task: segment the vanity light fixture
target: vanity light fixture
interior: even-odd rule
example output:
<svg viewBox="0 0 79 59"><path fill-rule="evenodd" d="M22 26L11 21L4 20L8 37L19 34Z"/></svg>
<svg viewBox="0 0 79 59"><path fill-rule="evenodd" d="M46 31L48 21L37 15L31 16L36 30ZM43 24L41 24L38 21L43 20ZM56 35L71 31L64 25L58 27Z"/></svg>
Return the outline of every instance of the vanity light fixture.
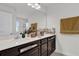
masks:
<svg viewBox="0 0 79 59"><path fill-rule="evenodd" d="M40 9L41 8L39 3L29 3L26 5L33 7L31 8Z"/></svg>

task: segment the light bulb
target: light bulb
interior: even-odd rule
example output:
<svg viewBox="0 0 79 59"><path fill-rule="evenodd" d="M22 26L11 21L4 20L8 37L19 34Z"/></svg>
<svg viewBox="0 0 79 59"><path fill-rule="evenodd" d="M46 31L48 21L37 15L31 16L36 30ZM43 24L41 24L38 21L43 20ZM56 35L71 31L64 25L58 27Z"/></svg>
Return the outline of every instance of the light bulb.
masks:
<svg viewBox="0 0 79 59"><path fill-rule="evenodd" d="M42 7L39 6L37 7L36 8L36 9L40 9Z"/></svg>
<svg viewBox="0 0 79 59"><path fill-rule="evenodd" d="M26 5L33 7L31 8L40 9L41 8L39 4L37 3L29 3Z"/></svg>
<svg viewBox="0 0 79 59"><path fill-rule="evenodd" d="M36 3L35 2L35 6L38 6L40 4Z"/></svg>
<svg viewBox="0 0 79 59"><path fill-rule="evenodd" d="M35 8L34 4L33 6L32 4L32 8Z"/></svg>
<svg viewBox="0 0 79 59"><path fill-rule="evenodd" d="M30 6L33 4L29 3L26 5Z"/></svg>

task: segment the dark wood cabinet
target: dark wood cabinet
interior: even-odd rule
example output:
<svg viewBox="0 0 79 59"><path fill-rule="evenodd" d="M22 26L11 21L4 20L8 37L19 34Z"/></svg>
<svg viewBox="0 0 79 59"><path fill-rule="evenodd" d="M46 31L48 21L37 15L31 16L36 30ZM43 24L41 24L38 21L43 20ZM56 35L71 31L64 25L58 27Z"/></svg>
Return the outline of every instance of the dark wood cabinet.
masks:
<svg viewBox="0 0 79 59"><path fill-rule="evenodd" d="M19 51L17 47L15 47L13 48L7 49L0 52L0 55L3 56L17 56L19 53Z"/></svg>
<svg viewBox="0 0 79 59"><path fill-rule="evenodd" d="M41 55L43 56L47 56L47 43L43 44L41 46Z"/></svg>
<svg viewBox="0 0 79 59"><path fill-rule="evenodd" d="M41 40L41 55L43 56L47 56L47 38L43 38L45 39Z"/></svg>
<svg viewBox="0 0 79 59"><path fill-rule="evenodd" d="M31 42L24 44L14 47L4 50L0 51L0 55L3 56L44 56L51 55L51 53L53 53L56 47L55 42L56 36L54 35L55 36L48 37L41 39L40 39L36 41Z"/></svg>
<svg viewBox="0 0 79 59"><path fill-rule="evenodd" d="M53 37L48 38L48 55L50 55L53 51L54 53L55 47L56 49L55 42L55 36Z"/></svg>

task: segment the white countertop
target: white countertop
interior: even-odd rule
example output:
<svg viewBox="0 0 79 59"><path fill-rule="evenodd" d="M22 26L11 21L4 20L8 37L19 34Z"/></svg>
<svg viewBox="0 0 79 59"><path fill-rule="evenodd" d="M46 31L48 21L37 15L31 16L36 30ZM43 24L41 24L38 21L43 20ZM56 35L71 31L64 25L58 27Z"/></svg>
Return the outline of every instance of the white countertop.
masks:
<svg viewBox="0 0 79 59"><path fill-rule="evenodd" d="M47 37L55 35L56 34L45 34L44 36L38 37L38 36L33 38L29 37L18 39L10 38L12 39L7 39L1 40L0 38L0 51L6 49L20 45L22 45L22 44L31 42L37 40Z"/></svg>

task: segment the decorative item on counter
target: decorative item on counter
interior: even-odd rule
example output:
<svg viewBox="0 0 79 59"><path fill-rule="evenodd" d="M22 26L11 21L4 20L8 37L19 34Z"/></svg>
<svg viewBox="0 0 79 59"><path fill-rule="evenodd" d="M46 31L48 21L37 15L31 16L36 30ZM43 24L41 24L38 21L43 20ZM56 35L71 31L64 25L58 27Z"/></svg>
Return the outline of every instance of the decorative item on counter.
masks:
<svg viewBox="0 0 79 59"><path fill-rule="evenodd" d="M27 37L29 37L31 32L31 27L29 27L29 29L27 31Z"/></svg>
<svg viewBox="0 0 79 59"><path fill-rule="evenodd" d="M22 36L22 38L25 38L25 33L20 33Z"/></svg>
<svg viewBox="0 0 79 59"><path fill-rule="evenodd" d="M46 34L48 34L48 30L50 29L46 28L44 30L45 35Z"/></svg>
<svg viewBox="0 0 79 59"><path fill-rule="evenodd" d="M38 37L43 36L44 36L44 30L43 29L39 29L38 31L37 29L37 35Z"/></svg>
<svg viewBox="0 0 79 59"><path fill-rule="evenodd" d="M37 23L32 23L31 26L31 31L33 32L37 32Z"/></svg>
<svg viewBox="0 0 79 59"><path fill-rule="evenodd" d="M44 31L42 31L40 32L41 36L44 36Z"/></svg>
<svg viewBox="0 0 79 59"><path fill-rule="evenodd" d="M55 28L50 29L52 28L45 28L44 31L44 33L49 34L55 34Z"/></svg>
<svg viewBox="0 0 79 59"><path fill-rule="evenodd" d="M28 38L29 36L32 37L36 37L37 35L37 23L32 23L30 28L28 29L27 34Z"/></svg>
<svg viewBox="0 0 79 59"><path fill-rule="evenodd" d="M31 34L31 37L36 37L37 36L36 32L29 33Z"/></svg>

